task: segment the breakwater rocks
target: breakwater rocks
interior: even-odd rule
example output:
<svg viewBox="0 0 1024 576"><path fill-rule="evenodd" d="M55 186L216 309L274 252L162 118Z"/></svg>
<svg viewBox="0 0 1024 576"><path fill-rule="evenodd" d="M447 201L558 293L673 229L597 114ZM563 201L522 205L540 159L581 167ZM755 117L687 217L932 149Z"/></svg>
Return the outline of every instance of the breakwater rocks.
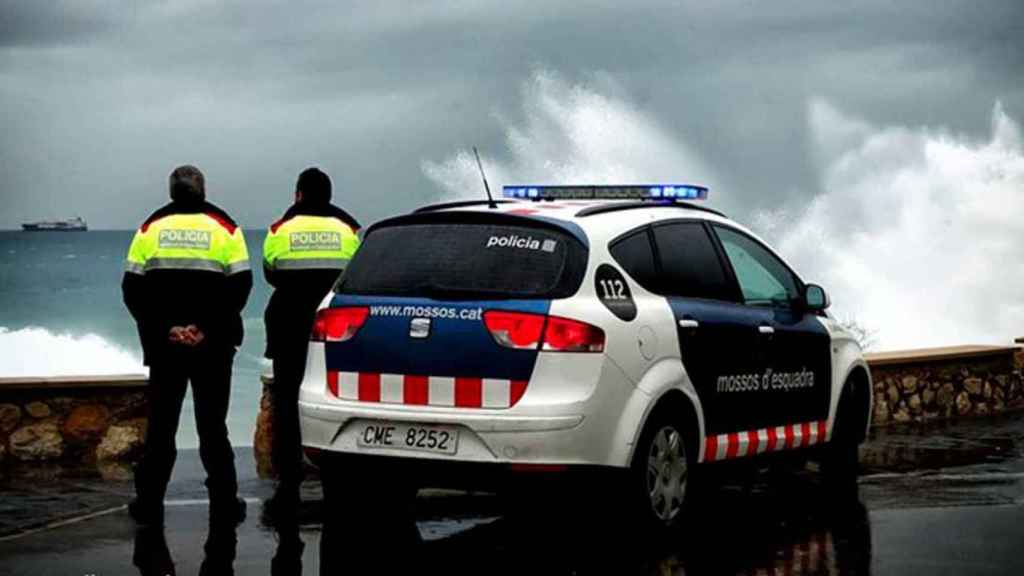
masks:
<svg viewBox="0 0 1024 576"><path fill-rule="evenodd" d="M874 385L874 425L920 422L995 414L1024 407L1024 353L1019 348L974 346L889 353L873 355L868 357Z"/></svg>
<svg viewBox="0 0 1024 576"><path fill-rule="evenodd" d="M125 464L134 461L142 447L146 426L147 408L144 391L146 380L141 376L125 377L0 379L0 463L7 465L50 463L74 465L95 465L115 476L123 476L129 470Z"/></svg>

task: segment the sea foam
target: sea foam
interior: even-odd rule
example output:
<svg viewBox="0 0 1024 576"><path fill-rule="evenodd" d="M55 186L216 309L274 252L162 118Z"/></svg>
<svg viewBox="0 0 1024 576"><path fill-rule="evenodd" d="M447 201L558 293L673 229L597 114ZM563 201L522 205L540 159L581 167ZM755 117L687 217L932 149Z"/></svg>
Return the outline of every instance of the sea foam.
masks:
<svg viewBox="0 0 1024 576"><path fill-rule="evenodd" d="M30 327L14 330L0 327L0 377L30 377L128 374L145 374L149 371L143 366L138 355L117 346L95 334L76 336L68 334L57 334L40 327Z"/></svg>

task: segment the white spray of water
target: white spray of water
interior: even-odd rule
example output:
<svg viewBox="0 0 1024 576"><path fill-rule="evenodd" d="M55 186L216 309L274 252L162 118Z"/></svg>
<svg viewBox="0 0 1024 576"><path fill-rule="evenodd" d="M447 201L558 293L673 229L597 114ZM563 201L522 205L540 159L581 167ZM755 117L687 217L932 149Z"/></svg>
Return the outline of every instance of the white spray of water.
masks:
<svg viewBox="0 0 1024 576"><path fill-rule="evenodd" d="M11 331L0 326L0 377L77 376L88 375L143 374L149 373L137 356L110 343L98 335L73 336L65 334L55 334L43 328L31 327Z"/></svg>
<svg viewBox="0 0 1024 576"><path fill-rule="evenodd" d="M495 189L505 184L526 183L587 183L592 184L666 182L681 181L707 183L714 180L704 162L681 141L660 127L652 118L621 98L610 97L589 86L568 83L552 72L536 72L523 88L523 125L505 124L505 136L510 158L505 162L489 156L485 160L488 178ZM425 161L421 165L425 174L454 198L479 198L481 185L479 173L471 151L463 149L441 162Z"/></svg>
<svg viewBox="0 0 1024 576"><path fill-rule="evenodd" d="M971 343L1006 343L1024 334L1024 147L1019 127L997 104L993 112L991 136L982 143L938 129L876 126L844 114L824 101L814 100L807 108L815 164L821 168L820 189L810 200L756 216L752 226L771 239L807 280L823 283L832 295L838 317L854 319L876 332L877 348L888 349ZM539 72L523 88L524 121L520 125L504 122L509 160L486 159L491 183L547 182L554 183L612 183L684 179L702 182L714 181L712 172L680 139L662 129L654 119L621 98L610 97L591 87L569 84L553 74ZM462 150L440 162L425 161L422 166L426 175L452 196L479 198L479 177L471 152Z"/></svg>
<svg viewBox="0 0 1024 576"><path fill-rule="evenodd" d="M1024 336L1024 145L1019 127L997 104L993 110L991 136L981 143L940 130L897 127L878 128L846 116L823 101L813 101L809 107L809 123L821 167L821 192L807 206L794 206L760 217L758 222L805 278L822 283L832 294L838 316L852 318L877 332L878 348L887 349L970 343L1011 343L1014 336Z"/></svg>

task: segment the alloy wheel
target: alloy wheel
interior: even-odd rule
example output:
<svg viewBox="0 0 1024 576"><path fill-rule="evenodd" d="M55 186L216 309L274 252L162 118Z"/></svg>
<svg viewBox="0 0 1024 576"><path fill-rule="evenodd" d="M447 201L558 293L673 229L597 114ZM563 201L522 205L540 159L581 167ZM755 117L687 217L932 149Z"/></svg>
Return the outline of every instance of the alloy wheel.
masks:
<svg viewBox="0 0 1024 576"><path fill-rule="evenodd" d="M664 426L657 431L650 444L645 477L651 508L656 517L666 523L671 521L678 515L682 508L686 491L688 475L688 465L685 446L682 435L674 426Z"/></svg>

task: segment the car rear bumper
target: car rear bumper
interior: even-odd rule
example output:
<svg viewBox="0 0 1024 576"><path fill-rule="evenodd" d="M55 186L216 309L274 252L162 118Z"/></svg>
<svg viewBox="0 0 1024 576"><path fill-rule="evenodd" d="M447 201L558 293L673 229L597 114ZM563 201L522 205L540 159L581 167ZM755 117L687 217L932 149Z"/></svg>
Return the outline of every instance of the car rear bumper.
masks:
<svg viewBox="0 0 1024 576"><path fill-rule="evenodd" d="M325 451L404 458L494 463L579 464L601 464L600 450L590 441L583 415L540 416L524 416L426 412L361 406L356 403L328 404L301 401L299 405L304 446ZM359 446L357 438L365 423L395 422L450 426L459 430L458 450L454 455L410 451L403 449Z"/></svg>
<svg viewBox="0 0 1024 576"><path fill-rule="evenodd" d="M309 354L306 377L298 400L303 444L308 449L353 455L384 456L400 459L503 464L625 467L620 455L628 452L618 445L630 442L632 438L618 438L617 427L625 400L634 389L614 364L608 361L605 368L596 370L591 384L582 393L580 383L568 382L563 386L555 385L562 375L556 372L539 384L532 380L522 401L515 407L504 409L464 408L376 403L341 399L328 392L324 377L323 354L314 343ZM455 454L413 451L401 448L360 445L359 438L368 424L401 423L454 427L460 433Z"/></svg>
<svg viewBox="0 0 1024 576"><path fill-rule="evenodd" d="M430 424L452 424L465 426L479 433L524 433L569 430L580 425L585 418L580 415L552 416L517 416L494 414L486 414L431 412L413 412L406 410L381 407L369 407L352 402L326 404L322 403L299 401L300 413L303 418L326 423L330 427L336 428L339 424L343 425L353 420L365 419Z"/></svg>

